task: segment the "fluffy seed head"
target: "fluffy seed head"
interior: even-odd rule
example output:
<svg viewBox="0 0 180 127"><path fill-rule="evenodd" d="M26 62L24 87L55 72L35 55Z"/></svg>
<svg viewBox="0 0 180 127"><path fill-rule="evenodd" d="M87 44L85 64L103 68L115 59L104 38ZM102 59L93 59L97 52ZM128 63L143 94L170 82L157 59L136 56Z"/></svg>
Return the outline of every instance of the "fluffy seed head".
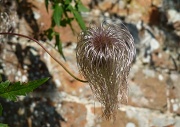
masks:
<svg viewBox="0 0 180 127"><path fill-rule="evenodd" d="M79 36L78 41L76 53L77 61L79 69L82 74L86 79L88 81L91 88L96 97L100 102L104 106L103 115L106 119L110 119L110 118L115 116L115 113L118 108L118 103L120 102L127 101L127 93L128 89L127 84L127 79L129 72L131 64L135 55L134 41L132 36L126 27L121 23L118 24L103 22L100 26L92 25L85 31L81 32Z"/></svg>

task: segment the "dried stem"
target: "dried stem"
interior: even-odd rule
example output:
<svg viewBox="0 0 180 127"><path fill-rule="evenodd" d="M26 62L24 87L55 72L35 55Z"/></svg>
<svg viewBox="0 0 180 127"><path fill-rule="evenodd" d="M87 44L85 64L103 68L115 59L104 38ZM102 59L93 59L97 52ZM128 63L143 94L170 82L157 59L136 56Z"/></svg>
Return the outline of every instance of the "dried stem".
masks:
<svg viewBox="0 0 180 127"><path fill-rule="evenodd" d="M40 42L35 39L25 35L16 33L4 32L0 32L1 35L14 35L26 38L31 40L35 42L45 50L58 64L71 76L75 79L81 82L86 83L89 81L82 80L73 75L64 65L51 54Z"/></svg>

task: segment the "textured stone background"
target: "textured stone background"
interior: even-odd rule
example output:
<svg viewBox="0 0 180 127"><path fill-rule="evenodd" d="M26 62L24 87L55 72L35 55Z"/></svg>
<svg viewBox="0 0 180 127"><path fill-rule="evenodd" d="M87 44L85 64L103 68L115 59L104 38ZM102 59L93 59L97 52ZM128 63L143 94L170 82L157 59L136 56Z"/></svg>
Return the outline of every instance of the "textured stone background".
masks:
<svg viewBox="0 0 180 127"><path fill-rule="evenodd" d="M74 127L180 127L180 38L180 0L89 0L83 0L83 2L91 11L82 14L87 25L92 21L99 22L105 17L122 19L127 26L134 37L137 50L137 54L136 59L130 73L129 80L129 96L127 105L120 105L116 117L116 121L107 121L101 117L102 110L101 105L94 97L88 85L75 80L70 76L42 49L38 45L23 38L13 37L8 37L11 39L6 43L2 43L0 57L1 67L0 71L4 74L3 78L12 81L20 81L24 82L43 77L52 77L48 82L26 97L20 97L18 102L11 102L0 99L4 109L3 115L0 119L0 122L7 123L11 127ZM12 9L18 10L19 16L17 16L16 27L15 31L31 36L38 37L40 32L46 29L50 26L50 19L51 11L48 15L44 6L43 0L27 0L18 7L12 3L8 6ZM64 63L65 66L80 78L84 78L79 75L76 64L75 53L77 39L76 35L80 32L77 22L72 22L76 32L75 36L72 32L69 27L57 28L60 33L63 44L63 50L67 60L65 63L57 51L50 46L55 42L42 43L54 56ZM38 39L43 41L43 38Z"/></svg>

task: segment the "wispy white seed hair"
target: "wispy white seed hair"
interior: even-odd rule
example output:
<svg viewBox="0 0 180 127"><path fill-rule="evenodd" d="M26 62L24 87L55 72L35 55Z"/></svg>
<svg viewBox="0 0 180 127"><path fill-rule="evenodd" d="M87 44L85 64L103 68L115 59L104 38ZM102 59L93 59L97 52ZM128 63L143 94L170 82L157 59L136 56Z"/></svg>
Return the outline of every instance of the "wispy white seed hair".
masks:
<svg viewBox="0 0 180 127"><path fill-rule="evenodd" d="M78 38L78 42L76 52L77 61L79 69L82 74L86 79L88 81L91 88L93 92L102 105L104 106L103 115L107 120L115 116L116 111L118 108L118 103L120 103L127 100L127 92L128 90L127 79L130 69L133 60L136 53L134 45L134 40L132 36L124 24L121 23L117 24L112 23L108 23L104 21L100 26L92 25L85 31L81 32Z"/></svg>

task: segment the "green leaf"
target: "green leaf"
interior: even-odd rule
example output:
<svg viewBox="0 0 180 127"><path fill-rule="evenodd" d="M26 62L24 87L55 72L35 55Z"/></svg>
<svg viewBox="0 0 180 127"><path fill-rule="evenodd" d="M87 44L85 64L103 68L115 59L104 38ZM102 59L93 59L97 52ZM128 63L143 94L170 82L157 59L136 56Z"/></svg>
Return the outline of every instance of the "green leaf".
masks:
<svg viewBox="0 0 180 127"><path fill-rule="evenodd" d="M9 125L5 124L0 123L0 127L9 127L7 126Z"/></svg>
<svg viewBox="0 0 180 127"><path fill-rule="evenodd" d="M63 13L63 9L61 5L57 4L55 4L53 15L53 19L56 25L59 26L60 26L60 21Z"/></svg>
<svg viewBox="0 0 180 127"><path fill-rule="evenodd" d="M6 80L8 81L2 82L0 84L0 91L1 93L5 91L3 90L7 90L5 89L10 85L10 81Z"/></svg>
<svg viewBox="0 0 180 127"><path fill-rule="evenodd" d="M86 27L82 17L79 12L70 5L69 4L68 8L73 14L75 18L82 30L86 30Z"/></svg>
<svg viewBox="0 0 180 127"><path fill-rule="evenodd" d="M61 20L61 26L65 27L66 25L71 23L72 22L74 18L68 18Z"/></svg>
<svg viewBox="0 0 180 127"><path fill-rule="evenodd" d="M45 0L45 6L48 13L48 10L49 0Z"/></svg>
<svg viewBox="0 0 180 127"><path fill-rule="evenodd" d="M0 73L0 83L2 81L2 77Z"/></svg>
<svg viewBox="0 0 180 127"><path fill-rule="evenodd" d="M49 40L51 41L53 38L54 32L52 28L50 28L44 32L46 33Z"/></svg>
<svg viewBox="0 0 180 127"><path fill-rule="evenodd" d="M61 55L64 59L65 60L66 60L64 55L63 52L62 47L62 43L60 39L60 37L58 33L56 33L55 38L56 42L55 46L59 47L58 48L58 50Z"/></svg>
<svg viewBox="0 0 180 127"><path fill-rule="evenodd" d="M65 0L65 4L68 5L73 1L71 0Z"/></svg>
<svg viewBox="0 0 180 127"><path fill-rule="evenodd" d="M77 8L78 6L78 11L81 12L89 12L89 9L85 7L82 3L78 3Z"/></svg>
<svg viewBox="0 0 180 127"><path fill-rule="evenodd" d="M48 80L50 78L42 78L44 79L40 79L33 81L31 81L27 83L23 83L23 84L19 82L17 82L13 84L11 84L9 85L10 82L9 81L3 82L0 83L0 87L1 91L0 92L0 96L7 99L15 101L17 100L17 96L21 95L25 95L30 92L31 92L38 87Z"/></svg>
<svg viewBox="0 0 180 127"><path fill-rule="evenodd" d="M0 115L1 117L2 113L3 108L1 104L0 105Z"/></svg>

